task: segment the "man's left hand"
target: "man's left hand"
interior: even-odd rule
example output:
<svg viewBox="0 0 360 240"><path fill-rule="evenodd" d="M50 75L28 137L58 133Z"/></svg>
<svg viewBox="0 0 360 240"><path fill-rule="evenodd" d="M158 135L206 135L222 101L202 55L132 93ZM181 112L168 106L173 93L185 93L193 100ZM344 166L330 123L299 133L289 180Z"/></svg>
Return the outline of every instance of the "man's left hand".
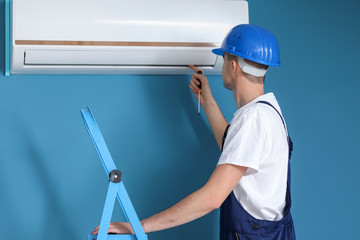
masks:
<svg viewBox="0 0 360 240"><path fill-rule="evenodd" d="M133 230L129 222L111 222L109 226L108 233L119 234L134 234ZM92 235L94 235L98 234L99 230L99 226L98 226L93 230Z"/></svg>

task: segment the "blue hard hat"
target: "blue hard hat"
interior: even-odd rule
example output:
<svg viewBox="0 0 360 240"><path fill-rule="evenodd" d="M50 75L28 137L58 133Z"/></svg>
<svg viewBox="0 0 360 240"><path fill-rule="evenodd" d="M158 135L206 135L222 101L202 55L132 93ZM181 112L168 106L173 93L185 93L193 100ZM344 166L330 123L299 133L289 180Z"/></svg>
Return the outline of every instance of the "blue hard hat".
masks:
<svg viewBox="0 0 360 240"><path fill-rule="evenodd" d="M259 26L250 24L242 24L236 26L230 30L223 42L221 48L213 49L212 52L218 55L224 55L225 52L241 57L245 59L265 65L272 66L280 66L279 53L279 46L277 41L274 35L270 32Z"/></svg>

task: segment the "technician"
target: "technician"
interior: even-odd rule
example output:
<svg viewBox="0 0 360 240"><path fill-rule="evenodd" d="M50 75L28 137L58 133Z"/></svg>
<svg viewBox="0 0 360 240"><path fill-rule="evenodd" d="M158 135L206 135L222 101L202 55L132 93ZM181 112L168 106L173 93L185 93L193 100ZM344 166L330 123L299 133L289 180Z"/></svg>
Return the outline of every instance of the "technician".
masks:
<svg viewBox="0 0 360 240"><path fill-rule="evenodd" d="M198 74L198 68L190 66L196 72L192 76L190 88L198 99L198 87L201 81L202 91L200 101L211 127L218 145L222 152L216 168L207 183L201 188L170 208L146 219L141 222L146 233L157 231L177 226L194 220L220 207L220 240L291 240L295 239L295 231L290 209L291 205L290 186L290 160L292 145L280 107L273 93L264 94L264 81L266 72L269 66L280 66L278 42L273 34L259 26L247 24L243 24L235 27L229 32L222 44L221 48L214 49L213 53L224 57L224 62L222 71L223 83L226 88L232 91L237 106L237 110L229 125L225 119L212 95L207 78L202 74ZM121 234L133 232L129 223L122 223L114 222L110 224L109 232ZM98 226L92 233L97 234Z"/></svg>

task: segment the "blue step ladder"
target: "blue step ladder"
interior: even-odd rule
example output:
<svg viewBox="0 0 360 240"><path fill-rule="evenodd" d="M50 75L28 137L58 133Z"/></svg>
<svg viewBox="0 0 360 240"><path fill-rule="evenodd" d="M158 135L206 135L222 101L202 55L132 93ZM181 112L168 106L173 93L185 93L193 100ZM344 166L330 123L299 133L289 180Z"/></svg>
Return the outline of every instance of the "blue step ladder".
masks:
<svg viewBox="0 0 360 240"><path fill-rule="evenodd" d="M95 240L93 239L102 240L148 240L147 236L144 231L130 199L128 195L121 177L122 173L117 169L98 126L96 120L88 107L81 109L81 114L88 132L94 144L109 181L109 186L103 211L98 234L96 235L89 235L87 240ZM117 235L108 234L108 230L112 215L115 201L115 198L117 198L126 219L131 224L134 234L115 234Z"/></svg>

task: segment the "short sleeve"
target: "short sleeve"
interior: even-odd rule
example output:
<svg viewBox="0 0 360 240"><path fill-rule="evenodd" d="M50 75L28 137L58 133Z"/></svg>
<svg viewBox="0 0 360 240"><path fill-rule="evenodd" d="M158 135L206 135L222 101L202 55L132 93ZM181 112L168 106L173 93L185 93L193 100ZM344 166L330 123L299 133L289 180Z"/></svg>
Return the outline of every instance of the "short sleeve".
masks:
<svg viewBox="0 0 360 240"><path fill-rule="evenodd" d="M261 121L256 112L250 112L252 113L245 114L240 117L233 119L229 128L227 136L224 143L224 148L219 160L218 165L225 164L231 164L240 166L245 167L249 167L245 174L246 175L250 175L254 174L258 172L260 163L263 155L265 140L265 130L263 125Z"/></svg>

